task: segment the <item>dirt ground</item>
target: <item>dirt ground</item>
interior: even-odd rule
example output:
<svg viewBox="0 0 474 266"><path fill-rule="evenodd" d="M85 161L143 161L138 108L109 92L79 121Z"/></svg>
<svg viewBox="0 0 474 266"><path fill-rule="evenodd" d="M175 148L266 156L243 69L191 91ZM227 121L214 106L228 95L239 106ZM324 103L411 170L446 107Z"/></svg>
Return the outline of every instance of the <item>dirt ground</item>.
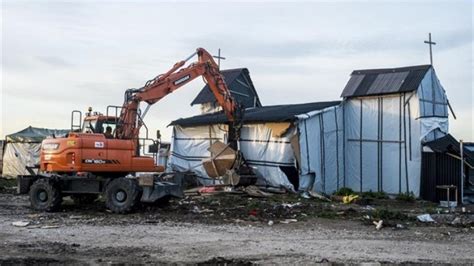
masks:
<svg viewBox="0 0 474 266"><path fill-rule="evenodd" d="M469 208L467 213L446 213L430 203L369 199L356 204L346 204L320 201L315 199L302 199L294 195L277 195L267 198L253 198L243 194L222 194L207 196L189 196L184 199L172 201L164 206L143 206L136 214L118 215L108 212L101 201L89 206L77 206L66 198L61 211L56 213L39 213L30 209L27 196L13 194L7 190L0 193L0 264L62 264L67 263L106 264L137 263L239 265L262 264L367 263L474 263L474 224L473 209ZM437 223L422 223L416 220L416 215L430 212ZM373 221L384 220L382 229L376 230ZM28 222L27 226L19 227L12 224L19 221Z"/></svg>

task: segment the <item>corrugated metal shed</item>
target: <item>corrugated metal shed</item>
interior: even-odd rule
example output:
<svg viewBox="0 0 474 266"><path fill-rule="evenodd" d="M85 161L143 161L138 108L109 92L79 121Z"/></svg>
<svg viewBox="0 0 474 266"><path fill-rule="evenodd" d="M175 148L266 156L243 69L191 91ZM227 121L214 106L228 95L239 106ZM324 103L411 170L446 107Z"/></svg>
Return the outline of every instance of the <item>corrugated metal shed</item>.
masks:
<svg viewBox="0 0 474 266"><path fill-rule="evenodd" d="M432 150L437 153L449 153L460 157L460 144L452 135L448 134L441 138L425 143L424 145L429 147ZM474 152L470 150L469 146L464 145L463 150L465 162L466 160L470 165L474 165Z"/></svg>
<svg viewBox="0 0 474 266"><path fill-rule="evenodd" d="M323 109L329 107L339 105L341 101L332 101L328 102L317 102L301 104L277 105L252 108L247 108L243 115L243 122L246 123L269 122L287 122L296 120L296 116L302 114ZM173 121L170 125L193 126L216 124L222 124L227 123L227 119L223 112L219 112L217 113L194 116L189 118L184 118Z"/></svg>
<svg viewBox="0 0 474 266"><path fill-rule="evenodd" d="M223 75L226 83L235 99L246 108L253 107L258 107L262 106L259 98L254 86L247 68L240 68L236 69L221 70L221 72ZM199 104L212 103L216 102L215 98L207 84L200 92L192 102L191 105Z"/></svg>
<svg viewBox="0 0 474 266"><path fill-rule="evenodd" d="M422 65L418 66L413 66L398 68L380 69L358 70L353 71L350 79L346 85L340 97L351 97L375 95L379 95L412 91L416 90L427 72L431 67L431 65Z"/></svg>
<svg viewBox="0 0 474 266"><path fill-rule="evenodd" d="M443 190L437 189L436 186L445 185L455 185L458 189L458 200L461 200L460 165L460 160L443 153L431 152L422 152L421 179L421 189L420 191L422 199L437 202L441 200L446 200L446 192ZM451 202L456 198L452 191L450 198Z"/></svg>
<svg viewBox="0 0 474 266"><path fill-rule="evenodd" d="M422 152L422 159L421 186L421 195L423 199L433 201L446 200L446 196L445 192L435 188L436 186L443 185L454 185L458 187L458 198L460 201L461 191L460 192L461 186L460 178L461 174L460 167L461 162L459 158L460 154L460 144L454 137L448 134L446 136L426 143L424 145L430 148L433 152ZM463 148L465 162L468 162L464 166L464 172L467 176L474 171L468 165L474 165L474 153L469 148L469 144ZM453 194L449 200L454 200L454 196Z"/></svg>

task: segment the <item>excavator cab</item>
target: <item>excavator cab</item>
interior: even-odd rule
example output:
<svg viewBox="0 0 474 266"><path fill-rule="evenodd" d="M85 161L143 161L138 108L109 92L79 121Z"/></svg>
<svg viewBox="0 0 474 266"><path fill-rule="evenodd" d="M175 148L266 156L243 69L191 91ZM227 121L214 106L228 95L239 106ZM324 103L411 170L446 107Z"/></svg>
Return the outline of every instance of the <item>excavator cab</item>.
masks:
<svg viewBox="0 0 474 266"><path fill-rule="evenodd" d="M78 110L72 111L71 120L71 130L72 132L104 134L109 126L110 126L112 135L114 135L116 126L117 125L118 117L104 115L98 112L92 112L92 108L89 108L89 113L88 111L82 121L82 112Z"/></svg>
<svg viewBox="0 0 474 266"><path fill-rule="evenodd" d="M112 132L112 136L115 130L117 118L115 117L110 117L99 114L97 115L93 115L89 116L85 116L81 131L83 133L98 133L96 134L106 133L106 129L109 127L112 129L111 134Z"/></svg>

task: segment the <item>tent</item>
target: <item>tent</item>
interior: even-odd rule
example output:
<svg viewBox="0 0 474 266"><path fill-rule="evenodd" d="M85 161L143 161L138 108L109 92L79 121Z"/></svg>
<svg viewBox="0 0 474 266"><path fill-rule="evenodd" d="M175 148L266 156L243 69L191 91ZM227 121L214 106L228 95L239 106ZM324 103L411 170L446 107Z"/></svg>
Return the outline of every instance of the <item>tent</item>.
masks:
<svg viewBox="0 0 474 266"><path fill-rule="evenodd" d="M6 145L3 157L3 176L7 178L15 178L20 175L28 175L27 166L34 166L39 164L39 157L41 145L41 141L46 138L52 136L60 137L65 135L71 130L63 130L39 128L30 126L20 131L6 136Z"/></svg>
<svg viewBox="0 0 474 266"><path fill-rule="evenodd" d="M297 168L299 156L298 129L295 125L299 115L316 111L340 104L340 100L331 102L322 102L299 104L268 106L245 109L243 117L243 126L239 143L241 151L248 164L253 168L258 177L257 184L269 187L283 187L289 190L295 190L298 185L298 172ZM211 157L208 149L213 142L218 140L223 142L227 141L227 117L220 112L180 119L172 122L173 130L171 145L171 154L168 165L171 170L184 172L191 171L197 175L201 184L210 184L215 182L207 174L202 166L202 160Z"/></svg>

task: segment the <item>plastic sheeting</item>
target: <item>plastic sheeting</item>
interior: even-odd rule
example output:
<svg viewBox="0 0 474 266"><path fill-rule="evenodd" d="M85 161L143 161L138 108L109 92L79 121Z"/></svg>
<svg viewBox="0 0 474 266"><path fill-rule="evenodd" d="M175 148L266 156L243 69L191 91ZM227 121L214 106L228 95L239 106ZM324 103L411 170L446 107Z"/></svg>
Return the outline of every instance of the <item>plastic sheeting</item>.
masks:
<svg viewBox="0 0 474 266"><path fill-rule="evenodd" d="M192 127L182 127L177 125L173 127L173 134L171 144L171 153L168 162L168 168L174 171L183 172L193 171L197 176L201 177L199 181L204 185L217 184L217 183L214 179L210 179L202 165L202 160L211 157L211 153L207 150L213 142L218 141L226 143L227 133L225 125L215 125Z"/></svg>
<svg viewBox="0 0 474 266"><path fill-rule="evenodd" d="M420 182L421 146L419 141L420 125L417 119L419 115L417 95L414 93L375 97L350 99L344 103L345 128L345 149L346 185L356 191L382 191L392 194L411 192L419 196Z"/></svg>
<svg viewBox="0 0 474 266"><path fill-rule="evenodd" d="M295 131L291 126L282 136L278 137L272 136L272 129L264 124L252 124L250 125L244 125L241 131L240 148L243 155L247 162L254 170L258 178L257 182L261 185L276 187L284 187L291 190L294 189L286 176L280 168L280 166L295 166L295 160L290 140ZM211 157L208 149L212 141L218 140L226 143L226 133L224 125L218 125L191 127L183 127L175 125L173 131L171 154L168 165L171 170L183 172L191 171L200 177L200 182L205 185L218 183L209 178L201 164L202 159Z"/></svg>
<svg viewBox="0 0 474 266"><path fill-rule="evenodd" d="M337 106L324 109L320 111L312 112L298 116L298 125L300 152L301 156L300 175L300 190L306 191L310 189L319 192L330 194L344 186L343 143L343 119L341 106Z"/></svg>
<svg viewBox="0 0 474 266"><path fill-rule="evenodd" d="M289 181L287 177L280 167L291 167L295 166L295 158L290 139L295 133L295 128L291 126L288 129L281 137L272 137L272 129L264 124L253 124L244 126L241 131L240 148L242 153L248 164L252 167L259 178L257 184L274 187L283 187L290 190L294 190L293 186Z"/></svg>
<svg viewBox="0 0 474 266"><path fill-rule="evenodd" d="M445 91L436 75L434 70L430 69L421 83L418 90L418 95L420 107L420 114L419 118L421 125L421 133L420 140L424 143L443 137L448 133L448 106L447 97Z"/></svg>
<svg viewBox="0 0 474 266"><path fill-rule="evenodd" d="M383 191L391 194L412 192L418 197L420 192L421 145L426 141L442 137L448 132L448 121L447 98L444 90L435 74L434 70L430 69L421 82L417 91L413 92L383 96L351 98L344 102L345 158L345 165L347 186L357 191Z"/></svg>
<svg viewBox="0 0 474 266"><path fill-rule="evenodd" d="M20 131L6 136L6 142L24 142L22 143L30 142L39 143L44 139L50 136L63 137L70 132L70 130L60 129L56 129L38 128L30 126Z"/></svg>
<svg viewBox="0 0 474 266"><path fill-rule="evenodd" d="M7 143L4 154L3 159L3 176L7 178L15 178L20 175L27 175L29 174L25 167L30 166L34 166L39 164L39 158L41 143Z"/></svg>

